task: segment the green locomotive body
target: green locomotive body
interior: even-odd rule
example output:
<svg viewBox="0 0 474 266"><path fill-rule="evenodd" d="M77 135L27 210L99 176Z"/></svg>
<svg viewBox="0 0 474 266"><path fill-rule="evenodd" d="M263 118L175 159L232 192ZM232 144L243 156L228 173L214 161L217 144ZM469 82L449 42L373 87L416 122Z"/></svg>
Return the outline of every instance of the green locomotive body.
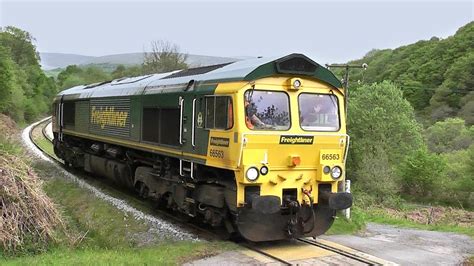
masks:
<svg viewBox="0 0 474 266"><path fill-rule="evenodd" d="M318 236L331 226L336 210L349 207L353 201L351 195L343 192L344 178L343 172L349 139L345 132L344 108L344 92L338 79L328 70L303 55L293 54L282 58L266 59L262 58L159 74L114 80L97 84L79 86L63 91L55 97L53 105L54 151L66 164L113 180L117 183L135 189L140 196L157 200L171 208L193 217L199 217L213 226L224 226L231 232L238 232L251 241L264 241L303 236ZM300 98L327 99L332 108L325 118L332 123L304 127ZM249 102L255 105L261 104L259 114L266 123L264 128L255 128L248 122ZM266 101L268 106L261 105Z"/></svg>

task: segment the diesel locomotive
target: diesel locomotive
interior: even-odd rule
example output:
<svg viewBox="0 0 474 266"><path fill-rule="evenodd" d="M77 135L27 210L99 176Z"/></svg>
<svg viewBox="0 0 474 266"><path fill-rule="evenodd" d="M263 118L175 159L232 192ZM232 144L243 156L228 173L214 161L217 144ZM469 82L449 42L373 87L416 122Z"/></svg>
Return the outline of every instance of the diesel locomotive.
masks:
<svg viewBox="0 0 474 266"><path fill-rule="evenodd" d="M199 220L212 226L224 228L251 241L269 241L308 236L319 236L329 229L334 220L336 211L352 206L352 196L344 190L346 156L348 151L349 137L346 132L345 109L345 91L340 81L327 69L302 54L292 54L283 57L250 59L236 62L136 77L128 77L95 84L77 86L63 91L56 96L53 103L54 152L68 166L82 169L97 176L101 176L134 190L142 197L156 201L174 211Z"/></svg>

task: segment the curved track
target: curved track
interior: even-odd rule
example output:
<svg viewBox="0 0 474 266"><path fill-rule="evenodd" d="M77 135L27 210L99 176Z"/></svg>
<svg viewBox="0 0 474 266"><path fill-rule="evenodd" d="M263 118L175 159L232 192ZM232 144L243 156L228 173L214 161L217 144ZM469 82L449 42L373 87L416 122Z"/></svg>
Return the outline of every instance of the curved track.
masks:
<svg viewBox="0 0 474 266"><path fill-rule="evenodd" d="M319 264L330 263L352 265L386 265L391 263L361 252L327 241L304 238L290 241L281 241L278 243L256 243L240 242L236 244L267 258L266 263L287 265L304 264L318 264L318 259L320 259ZM26 129L24 133L29 130L28 134L32 144L45 156L62 167L63 169L68 170L60 159L44 150L33 138L33 132L35 128L42 125L41 132L44 138L52 142L50 135L46 131L47 126L52 122L46 123L46 121L51 118L46 118L32 125ZM211 239L221 239L221 237L215 233L194 224L185 222L166 212L162 211L156 211L161 215L195 231L199 231L200 237ZM314 257L311 257L311 253L314 253ZM272 262L267 262L269 258Z"/></svg>

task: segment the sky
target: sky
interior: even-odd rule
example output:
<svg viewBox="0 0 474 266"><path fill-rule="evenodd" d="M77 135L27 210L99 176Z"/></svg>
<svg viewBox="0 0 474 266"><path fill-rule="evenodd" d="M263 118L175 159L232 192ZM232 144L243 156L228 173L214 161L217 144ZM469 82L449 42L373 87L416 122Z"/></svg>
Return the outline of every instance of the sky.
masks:
<svg viewBox="0 0 474 266"><path fill-rule="evenodd" d="M231 57L238 56L275 56L296 52L303 53L322 63L343 62L361 57L372 49L394 48L435 36L445 38L455 33L458 28L474 20L473 1L428 1L424 0L406 1L353 1L349 0L317 1L274 1L264 0L235 2L231 1L125 1L113 2L108 0L84 1L0 0L0 26L12 25L30 32L36 39L37 48L41 52L57 52L97 56L120 53L143 52L153 40L165 40L178 44L183 52L194 54Z"/></svg>

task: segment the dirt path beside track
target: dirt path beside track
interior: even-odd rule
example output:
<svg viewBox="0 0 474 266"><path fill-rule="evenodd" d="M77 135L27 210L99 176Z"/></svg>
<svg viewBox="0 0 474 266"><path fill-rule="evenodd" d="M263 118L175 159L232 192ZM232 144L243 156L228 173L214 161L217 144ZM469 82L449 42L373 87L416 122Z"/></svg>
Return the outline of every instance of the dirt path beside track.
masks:
<svg viewBox="0 0 474 266"><path fill-rule="evenodd" d="M467 257L474 255L474 240L468 236L454 233L402 228L388 225L369 223L365 231L359 235L341 235L323 236L322 238L359 250L378 257L404 265L458 265L463 263Z"/></svg>

